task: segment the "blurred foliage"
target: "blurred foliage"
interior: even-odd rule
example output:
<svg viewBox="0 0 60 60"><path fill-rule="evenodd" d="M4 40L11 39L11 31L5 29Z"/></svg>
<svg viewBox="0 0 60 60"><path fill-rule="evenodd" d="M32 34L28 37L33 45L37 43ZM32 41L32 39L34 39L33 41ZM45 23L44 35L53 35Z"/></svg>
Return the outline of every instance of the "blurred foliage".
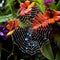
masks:
<svg viewBox="0 0 60 60"><path fill-rule="evenodd" d="M56 10L59 10L60 12L60 0L59 0L56 6Z"/></svg>
<svg viewBox="0 0 60 60"><path fill-rule="evenodd" d="M14 19L13 18L12 14L8 14L10 15L0 16L0 23L7 21L10 19Z"/></svg>
<svg viewBox="0 0 60 60"><path fill-rule="evenodd" d="M60 52L57 52L55 60L60 60Z"/></svg>
<svg viewBox="0 0 60 60"><path fill-rule="evenodd" d="M51 9L56 9L54 10L60 11L60 0L56 3L55 1L55 3L51 3L50 6Z"/></svg>
<svg viewBox="0 0 60 60"><path fill-rule="evenodd" d="M54 38L55 38L55 42L56 40L59 45L60 43L60 35L56 34Z"/></svg>

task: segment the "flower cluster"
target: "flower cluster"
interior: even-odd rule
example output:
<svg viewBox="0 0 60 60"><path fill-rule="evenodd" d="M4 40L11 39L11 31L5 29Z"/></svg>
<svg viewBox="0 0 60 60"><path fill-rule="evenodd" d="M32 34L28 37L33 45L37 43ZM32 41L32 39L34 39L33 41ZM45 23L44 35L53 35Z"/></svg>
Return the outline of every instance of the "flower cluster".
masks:
<svg viewBox="0 0 60 60"><path fill-rule="evenodd" d="M52 10L45 10L47 11L43 14L39 12L35 18L34 17L32 25L33 29L36 29L40 27L45 27L49 25L47 24L54 24L56 22L60 21L60 11Z"/></svg>
<svg viewBox="0 0 60 60"><path fill-rule="evenodd" d="M15 20L9 20L8 22L4 22L4 26L0 26L0 40L2 37L4 41L5 40L9 37L8 36L12 35L15 30L19 28L19 20L17 19Z"/></svg>
<svg viewBox="0 0 60 60"><path fill-rule="evenodd" d="M56 22L60 21L60 11L53 10L47 9L46 9L45 13L42 14L41 12L38 12L34 18L32 20L32 25L31 23L32 29L37 29L41 27L45 27L49 25L50 24L54 24ZM15 30L19 28L19 20L17 19L13 20L9 20L8 22L5 22L5 26L0 26L0 37L3 37L4 39L10 35L12 35L12 34ZM26 2L20 4L20 6L19 10L20 16L24 16L30 14L31 13L33 8L36 4L36 2L32 2L32 3L28 0L24 1ZM44 5L46 6L50 5L50 3L55 2L55 0L44 0ZM47 8L48 8L49 7L47 7Z"/></svg>
<svg viewBox="0 0 60 60"><path fill-rule="evenodd" d="M30 1L26 0L28 1L24 1L26 2L20 4L20 10L19 8L20 14L20 16L25 16L23 15L28 14L32 11L32 7L34 7L35 6L35 2L32 2L30 5Z"/></svg>

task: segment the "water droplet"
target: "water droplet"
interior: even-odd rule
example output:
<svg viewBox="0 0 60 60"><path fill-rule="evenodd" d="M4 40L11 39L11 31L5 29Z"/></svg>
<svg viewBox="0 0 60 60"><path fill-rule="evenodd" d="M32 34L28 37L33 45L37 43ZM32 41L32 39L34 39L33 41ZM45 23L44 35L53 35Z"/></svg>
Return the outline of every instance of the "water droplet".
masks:
<svg viewBox="0 0 60 60"><path fill-rule="evenodd" d="M29 36L32 36L30 33Z"/></svg>
<svg viewBox="0 0 60 60"><path fill-rule="evenodd" d="M26 34L29 35L29 33Z"/></svg>
<svg viewBox="0 0 60 60"><path fill-rule="evenodd" d="M32 34L28 33L27 34L28 36L32 36Z"/></svg>
<svg viewBox="0 0 60 60"><path fill-rule="evenodd" d="M33 46L35 46L34 42L32 45Z"/></svg>
<svg viewBox="0 0 60 60"><path fill-rule="evenodd" d="M27 36L25 39L26 41L29 40Z"/></svg>
<svg viewBox="0 0 60 60"><path fill-rule="evenodd" d="M48 40L49 39L45 37L44 40Z"/></svg>
<svg viewBox="0 0 60 60"><path fill-rule="evenodd" d="M30 45L30 42L28 42L28 45Z"/></svg>
<svg viewBox="0 0 60 60"><path fill-rule="evenodd" d="M28 48L29 47L25 47L26 51Z"/></svg>

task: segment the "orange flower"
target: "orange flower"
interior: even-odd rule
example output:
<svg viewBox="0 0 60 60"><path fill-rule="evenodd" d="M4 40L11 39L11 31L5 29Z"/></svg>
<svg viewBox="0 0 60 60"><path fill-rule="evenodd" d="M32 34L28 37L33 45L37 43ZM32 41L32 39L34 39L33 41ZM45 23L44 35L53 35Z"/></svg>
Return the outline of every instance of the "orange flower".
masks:
<svg viewBox="0 0 60 60"><path fill-rule="evenodd" d="M60 21L60 12L59 11L51 10L45 10L47 11L43 14L39 12L36 17L33 18L33 22L32 25L33 29L36 29L40 27L45 27L49 25L47 24L53 24L58 21Z"/></svg>
<svg viewBox="0 0 60 60"><path fill-rule="evenodd" d="M13 34L15 30L12 30L10 31L6 34L7 37Z"/></svg>
<svg viewBox="0 0 60 60"><path fill-rule="evenodd" d="M9 20L7 26L6 24L6 28L10 31L5 35L8 36L9 36L13 34L16 28L17 30L19 27L19 20L17 19L15 20Z"/></svg>
<svg viewBox="0 0 60 60"><path fill-rule="evenodd" d="M44 17L42 13L39 12L36 17L34 17L32 25L32 29L36 29L40 27L46 27L48 24L48 20Z"/></svg>
<svg viewBox="0 0 60 60"><path fill-rule="evenodd" d="M20 16L25 16L23 15L28 14L32 11L32 7L34 7L35 6L35 2L32 2L30 5L30 1L26 0L28 1L24 1L26 2L20 4L20 10L19 8L20 14Z"/></svg>
<svg viewBox="0 0 60 60"><path fill-rule="evenodd" d="M19 25L19 20L18 19L16 20L9 20L7 25L6 28L10 31L14 29L18 29Z"/></svg>
<svg viewBox="0 0 60 60"><path fill-rule="evenodd" d="M51 24L55 23L55 22L60 20L60 11L57 11L53 10L49 11L47 10L44 15L45 16L48 21L49 19L49 24Z"/></svg>

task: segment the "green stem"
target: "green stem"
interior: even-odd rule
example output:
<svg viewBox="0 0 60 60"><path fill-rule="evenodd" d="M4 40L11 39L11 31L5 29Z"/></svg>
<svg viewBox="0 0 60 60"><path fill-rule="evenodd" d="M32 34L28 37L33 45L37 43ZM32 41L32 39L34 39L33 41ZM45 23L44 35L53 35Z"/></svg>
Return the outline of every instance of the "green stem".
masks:
<svg viewBox="0 0 60 60"><path fill-rule="evenodd" d="M0 50L0 60L1 60L1 48ZM0 45L1 47L1 42Z"/></svg>
<svg viewBox="0 0 60 60"><path fill-rule="evenodd" d="M0 46L0 50L3 50L7 52L7 53L11 52L7 50L1 47Z"/></svg>
<svg viewBox="0 0 60 60"><path fill-rule="evenodd" d="M14 56L14 60L17 60L17 56Z"/></svg>
<svg viewBox="0 0 60 60"><path fill-rule="evenodd" d="M7 60L9 60L9 59L13 54L14 56L13 50L14 52L14 48L13 37L12 40L12 46L13 44L12 50L8 57L7 56ZM11 36L12 38L12 35Z"/></svg>
<svg viewBox="0 0 60 60"><path fill-rule="evenodd" d="M19 4L23 3L19 0L17 0Z"/></svg>
<svg viewBox="0 0 60 60"><path fill-rule="evenodd" d="M13 12L13 11L10 5L9 5L12 15L14 15Z"/></svg>

